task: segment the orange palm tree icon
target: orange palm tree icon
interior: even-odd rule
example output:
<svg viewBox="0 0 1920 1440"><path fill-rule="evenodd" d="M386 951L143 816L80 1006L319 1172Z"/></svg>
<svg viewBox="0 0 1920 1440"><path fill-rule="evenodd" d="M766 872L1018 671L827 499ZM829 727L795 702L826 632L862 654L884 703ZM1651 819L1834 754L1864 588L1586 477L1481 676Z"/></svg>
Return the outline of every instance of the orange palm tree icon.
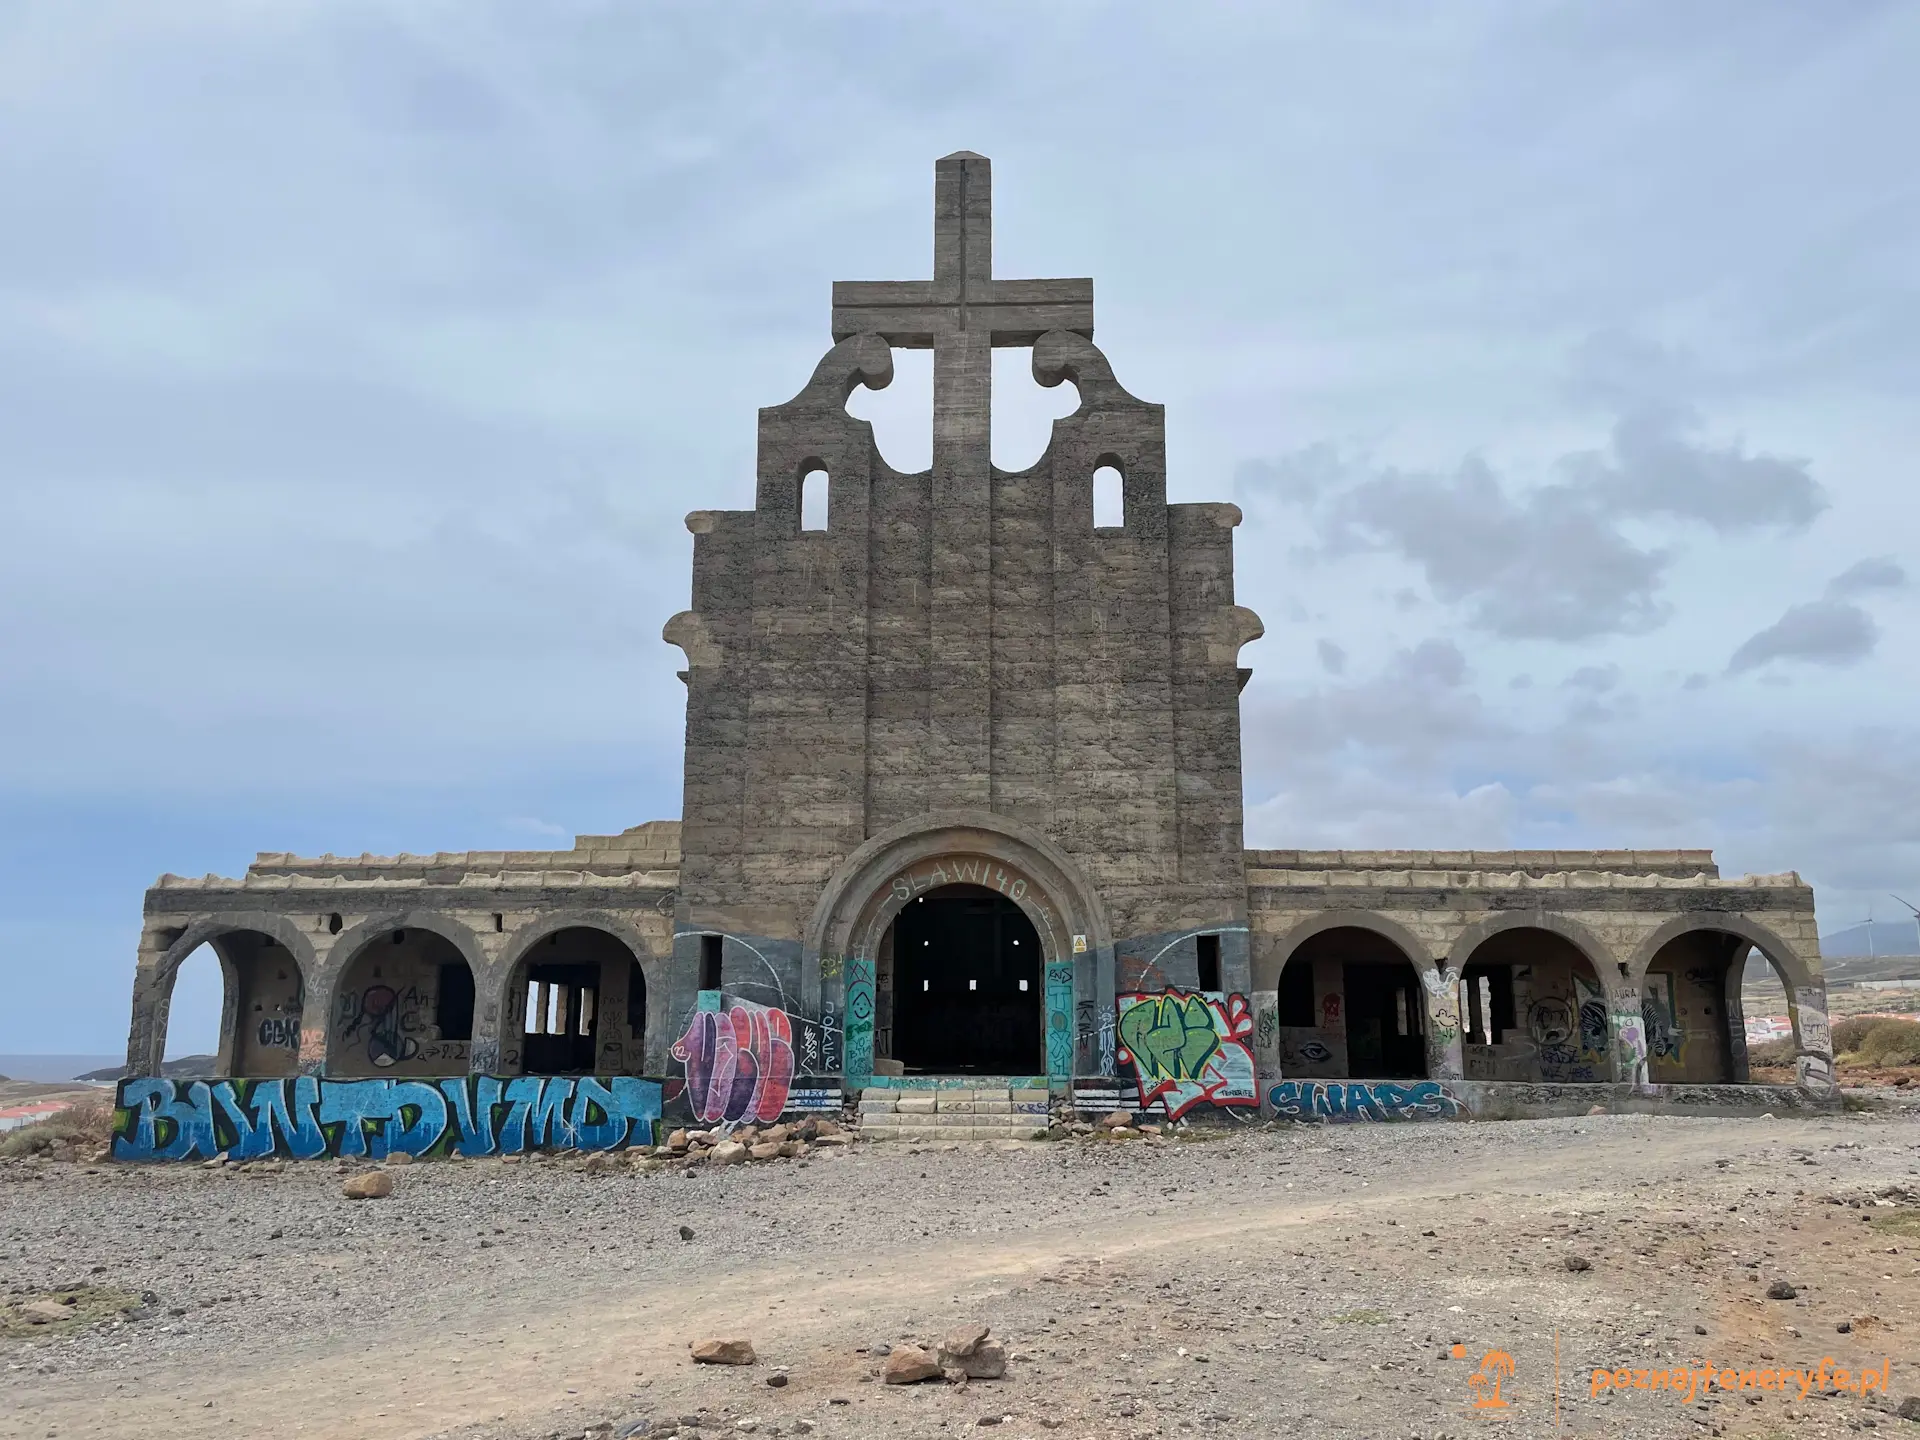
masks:
<svg viewBox="0 0 1920 1440"><path fill-rule="evenodd" d="M1479 1370L1468 1379L1469 1390L1474 1395L1473 1408L1509 1408L1510 1402L1500 1395L1502 1380L1515 1374L1515 1361L1511 1353L1503 1350L1494 1350L1486 1353L1481 1360Z"/></svg>

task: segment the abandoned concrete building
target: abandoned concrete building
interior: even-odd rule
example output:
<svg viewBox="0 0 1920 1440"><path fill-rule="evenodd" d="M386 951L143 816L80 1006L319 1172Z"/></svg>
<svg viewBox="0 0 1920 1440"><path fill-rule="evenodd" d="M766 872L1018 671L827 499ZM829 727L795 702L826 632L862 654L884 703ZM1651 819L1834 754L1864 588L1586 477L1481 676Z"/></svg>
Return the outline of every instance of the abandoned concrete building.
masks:
<svg viewBox="0 0 1920 1440"><path fill-rule="evenodd" d="M181 960L209 943L226 975L217 1097L244 1131L246 1095L288 1121L289 1088L246 1083L310 1078L322 1113L417 1122L419 1103L502 1105L520 1076L579 1077L601 1098L626 1076L625 1103L719 1123L863 1101L872 1129L1024 1135L1050 1105L1125 1106L1170 1117L1385 1119L1632 1106L1818 1104L1832 1085L1812 892L1795 874L1722 878L1707 851L1332 852L1244 848L1239 704L1260 619L1234 601L1234 505L1168 502L1163 410L1124 390L1095 340L1092 281L994 276L990 163L965 151L936 162L932 278L833 285L830 347L793 400L760 411L754 508L693 512L692 606L664 626L686 661L684 812L557 851L306 858L263 853L240 879L164 877L146 894L122 1112L196 1105L159 1080L171 990ZM917 475L892 470L846 402L856 387L888 385L895 346L934 351L933 465ZM1035 379L1079 392L1037 464L1010 474L989 461L991 347L1030 348ZM1750 1086L1740 979L1751 950L1779 972L1794 1016L1796 1084ZM1095 472L1118 472L1120 523L1095 524ZM803 488L825 486L825 527L803 527Z"/></svg>

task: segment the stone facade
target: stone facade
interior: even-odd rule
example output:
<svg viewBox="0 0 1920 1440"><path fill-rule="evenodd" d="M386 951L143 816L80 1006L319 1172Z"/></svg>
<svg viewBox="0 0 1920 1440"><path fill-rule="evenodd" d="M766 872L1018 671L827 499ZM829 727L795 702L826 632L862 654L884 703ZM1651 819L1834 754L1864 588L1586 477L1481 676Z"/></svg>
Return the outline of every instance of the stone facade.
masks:
<svg viewBox="0 0 1920 1440"><path fill-rule="evenodd" d="M1092 281L994 277L989 162L966 152L937 162L932 279L834 285L830 348L794 399L761 411L754 509L693 512L692 606L664 628L687 658L684 816L551 851L312 859L263 854L241 879L164 877L147 895L129 1046L130 1074L158 1072L174 973L188 952L211 942L228 977L220 1071L245 1076L651 1075L701 1119L914 1080L913 1035L983 1015L1016 1039L980 1052L1010 1096L1045 1089L1164 1110L1447 1109L1446 1081L1486 1097L1503 1084L1577 1095L1584 1084L1656 1099L1681 1086L1737 1087L1748 1079L1738 992L1747 949L1764 952L1793 996L1804 1095L1829 1089L1831 1068L1811 892L1795 875L1722 879L1708 852L1321 852L1246 850L1241 834L1240 652L1262 626L1233 596L1233 505L1167 503L1163 410L1123 390L1094 340ZM855 386L885 387L899 346L935 352L934 463L916 475L891 469L846 403ZM1079 393L1038 463L1013 474L990 464L990 351L1030 347L1035 378ZM1001 953L949 1001L934 947L967 925ZM1094 473L1120 473L1123 523L1095 526ZM802 525L806 485L826 487L825 528Z"/></svg>

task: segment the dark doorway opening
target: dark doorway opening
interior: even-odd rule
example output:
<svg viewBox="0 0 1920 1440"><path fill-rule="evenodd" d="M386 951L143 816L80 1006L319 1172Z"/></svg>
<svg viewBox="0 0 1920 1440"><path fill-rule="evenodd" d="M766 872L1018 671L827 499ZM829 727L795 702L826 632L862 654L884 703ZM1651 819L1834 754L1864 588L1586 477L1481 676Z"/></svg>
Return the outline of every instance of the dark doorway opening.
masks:
<svg viewBox="0 0 1920 1440"><path fill-rule="evenodd" d="M1343 967L1350 1076L1415 1079L1425 1075L1425 1043L1420 1024L1421 1000L1417 978L1410 964L1346 963Z"/></svg>
<svg viewBox="0 0 1920 1440"><path fill-rule="evenodd" d="M910 901L894 921L894 1057L910 1072L1034 1075L1045 1070L1042 1040L1041 945L1034 927L1017 905L982 886L945 886Z"/></svg>
<svg viewBox="0 0 1920 1440"><path fill-rule="evenodd" d="M596 1052L600 967L596 964L532 964L527 967L527 1002L523 1070L529 1074L584 1074L593 1072Z"/></svg>

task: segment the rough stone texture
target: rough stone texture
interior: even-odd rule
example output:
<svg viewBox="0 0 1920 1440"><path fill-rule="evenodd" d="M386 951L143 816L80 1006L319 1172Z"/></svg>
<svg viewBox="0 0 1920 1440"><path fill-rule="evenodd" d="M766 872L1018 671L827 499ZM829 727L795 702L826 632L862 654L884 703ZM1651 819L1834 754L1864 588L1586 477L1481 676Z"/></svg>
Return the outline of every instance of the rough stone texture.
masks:
<svg viewBox="0 0 1920 1440"><path fill-rule="evenodd" d="M382 1169L350 1176L342 1185L342 1193L346 1198L356 1200L385 1198L392 1195L394 1187L392 1176Z"/></svg>
<svg viewBox="0 0 1920 1440"><path fill-rule="evenodd" d="M928 1352L909 1343L890 1348L882 1367L883 1383L894 1385L918 1383L942 1377L942 1368Z"/></svg>
<svg viewBox="0 0 1920 1440"><path fill-rule="evenodd" d="M711 1338L695 1343L690 1352L695 1363L713 1365L747 1366L756 1363L757 1356L751 1341L745 1338Z"/></svg>
<svg viewBox="0 0 1920 1440"><path fill-rule="evenodd" d="M1042 941L1044 1039L1030 1071L1054 1084L1116 1073L1116 997L1200 985L1205 938L1223 990L1247 997L1260 1102L1282 1078L1336 1079L1366 1068L1347 1040L1353 963L1406 962L1399 1075L1526 1086L1625 1085L1644 1100L1747 1082L1738 963L1756 945L1786 983L1804 1090L1832 1094L1831 1049L1811 890L1795 874L1723 878L1708 851L1314 851L1242 848L1239 652L1262 628L1233 598L1232 504L1168 504L1163 410L1128 394L1095 344L1092 281L1003 279L993 275L990 164L964 151L936 163L932 278L834 285L829 349L800 393L759 413L754 508L693 511L692 605L664 629L687 659L685 818L577 840L570 850L310 858L264 852L240 879L162 877L145 900L127 1055L132 1074L158 1073L176 968L203 941L218 953L227 983L217 1070L228 1074L677 1073L673 1048L699 1006L755 1004L787 1012L796 1072L856 1088L902 1069L884 1050L891 919L918 894L953 883L987 886L1019 904ZM1033 467L1011 474L990 464L992 347L1030 346L1037 381L1075 384L1080 400ZM933 466L912 476L888 467L847 396L891 381L894 346L935 352ZM594 1018L579 1047L525 1031L535 964L592 993ZM1512 1013L1477 1030L1468 965L1507 976ZM1095 527L1092 477L1104 465L1122 474L1124 524ZM864 1107L874 1130L925 1129L930 1104ZM826 528L802 529L802 490L810 473L829 495ZM472 978L471 1018L460 1013L461 962Z"/></svg>

